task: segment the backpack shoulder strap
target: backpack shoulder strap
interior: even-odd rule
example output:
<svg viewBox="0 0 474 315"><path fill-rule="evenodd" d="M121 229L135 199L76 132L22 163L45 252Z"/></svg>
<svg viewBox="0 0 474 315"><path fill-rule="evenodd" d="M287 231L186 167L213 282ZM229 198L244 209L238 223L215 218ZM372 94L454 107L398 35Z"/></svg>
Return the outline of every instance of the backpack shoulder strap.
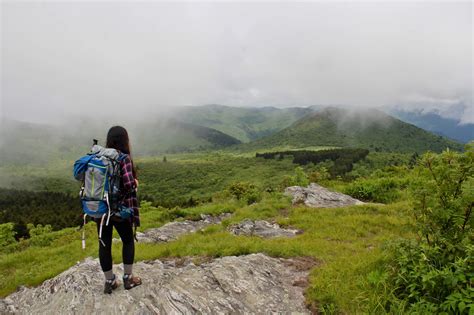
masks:
<svg viewBox="0 0 474 315"><path fill-rule="evenodd" d="M74 177L78 180L82 180L83 179L83 175L85 172L87 168L88 163L91 161L94 156L95 155L86 155L84 156L83 156L74 163L73 172Z"/></svg>
<svg viewBox="0 0 474 315"><path fill-rule="evenodd" d="M120 162L122 162L127 156L128 158L128 154L122 153L121 152L117 160Z"/></svg>

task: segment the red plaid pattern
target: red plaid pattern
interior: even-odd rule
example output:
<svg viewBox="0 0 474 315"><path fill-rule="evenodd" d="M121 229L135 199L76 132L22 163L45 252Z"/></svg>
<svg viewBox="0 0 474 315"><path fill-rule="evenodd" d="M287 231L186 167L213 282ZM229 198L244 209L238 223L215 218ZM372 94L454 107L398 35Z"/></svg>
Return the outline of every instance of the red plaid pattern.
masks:
<svg viewBox="0 0 474 315"><path fill-rule="evenodd" d="M133 164L128 154L122 160L120 165L122 173L122 180L123 204L127 207L134 209L134 216L132 219L136 227L140 226L139 209L139 205L137 196L135 179L133 175Z"/></svg>

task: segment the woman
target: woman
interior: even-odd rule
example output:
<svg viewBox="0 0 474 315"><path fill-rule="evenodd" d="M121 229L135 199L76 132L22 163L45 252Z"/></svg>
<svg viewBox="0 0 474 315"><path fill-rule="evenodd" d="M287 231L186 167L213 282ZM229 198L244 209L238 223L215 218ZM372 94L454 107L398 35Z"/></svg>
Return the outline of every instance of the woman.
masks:
<svg viewBox="0 0 474 315"><path fill-rule="evenodd" d="M101 238L104 244L99 244L99 254L100 264L105 276L106 280L104 288L104 293L112 293L120 284L112 270L112 255L111 251L113 226L116 229L123 243L122 253L124 270L123 280L125 289L128 290L141 284L141 278L133 276L132 272L133 266L135 249L134 244L134 236L133 225L137 228L140 224L138 202L136 191L138 184L136 172L131 155L128 133L125 128L118 126L113 126L108 132L107 136L106 147L118 150L121 155L120 164L122 178L121 185L121 203L126 207L133 209L134 215L127 219L122 219L116 216L112 216L108 225L102 225L102 234ZM100 228L100 221L96 219L98 232Z"/></svg>

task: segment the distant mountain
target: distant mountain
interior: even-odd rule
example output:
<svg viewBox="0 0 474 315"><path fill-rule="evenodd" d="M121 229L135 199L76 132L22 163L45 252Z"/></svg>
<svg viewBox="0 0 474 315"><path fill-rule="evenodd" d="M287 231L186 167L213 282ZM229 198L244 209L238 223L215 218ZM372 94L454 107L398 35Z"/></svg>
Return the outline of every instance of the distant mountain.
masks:
<svg viewBox="0 0 474 315"><path fill-rule="evenodd" d="M174 119L169 119L162 121L158 121L155 123L143 123L136 127L130 128L130 132L135 140L134 148L139 155L150 155L166 153L170 153L187 152L199 150L213 149L217 149L241 143L241 141L235 138L215 129L184 122L178 121Z"/></svg>
<svg viewBox="0 0 474 315"><path fill-rule="evenodd" d="M326 146L357 147L380 151L421 152L428 150L439 151L445 148L462 149L462 144L431 133L376 110L353 110L341 107L322 108L318 106L306 108L276 108L272 107L254 108L241 108L216 105L180 108L167 116L151 117L146 121L141 121L124 125L129 131L135 155L152 155L179 152L219 149L233 146L236 150L259 149L281 146L298 148L312 146ZM105 143L107 128L122 120L111 118L109 122L89 117L85 119L78 118L72 123L64 122L63 126L38 124L3 119L0 125L0 163L17 162L15 163L47 162L54 158L71 159L87 151L93 138L99 139L101 144ZM446 120L439 121L431 118L433 128L438 124L448 131ZM417 117L411 114L410 118Z"/></svg>
<svg viewBox="0 0 474 315"><path fill-rule="evenodd" d="M435 133L464 143L474 140L474 124L466 124L460 125L458 120L455 119L445 118L436 113L424 113L420 111L405 111L395 110L390 113L396 117L404 121Z"/></svg>
<svg viewBox="0 0 474 315"><path fill-rule="evenodd" d="M397 119L378 110L353 110L330 107L307 116L297 121L290 126L272 135L254 141L250 143L239 146L244 149L258 149L285 146L296 148L316 146L358 147L378 151L415 152L421 153L428 150L440 151L448 147L457 150L462 150L462 144L431 133L415 126Z"/></svg>
<svg viewBox="0 0 474 315"><path fill-rule="evenodd" d="M42 163L55 158L62 158L71 159L87 152L94 138L99 139L101 145L105 144L107 129L103 127L104 123L96 120L80 121L65 126L55 126L8 120L4 120L0 126L1 141L0 146L0 163L31 163L35 162ZM129 126L125 125L130 134L134 155L148 155L194 151L198 150L217 149L241 143L238 139L211 128L200 126L171 119L166 119L140 123Z"/></svg>
<svg viewBox="0 0 474 315"><path fill-rule="evenodd" d="M297 120L314 111L314 108L302 108L298 107L286 108L264 107L254 108L238 107L234 107L219 105L205 105L203 106L190 106L179 109L175 115L176 119L182 121L215 129L234 137L243 142L248 142L277 132L289 126Z"/></svg>
<svg viewBox="0 0 474 315"><path fill-rule="evenodd" d="M29 123L3 119L0 128L0 164L11 162L22 163L28 163L36 161L40 162L44 162L48 160L53 156L58 154L59 141L55 141L61 137L61 133L58 134L56 129L52 126L41 124Z"/></svg>

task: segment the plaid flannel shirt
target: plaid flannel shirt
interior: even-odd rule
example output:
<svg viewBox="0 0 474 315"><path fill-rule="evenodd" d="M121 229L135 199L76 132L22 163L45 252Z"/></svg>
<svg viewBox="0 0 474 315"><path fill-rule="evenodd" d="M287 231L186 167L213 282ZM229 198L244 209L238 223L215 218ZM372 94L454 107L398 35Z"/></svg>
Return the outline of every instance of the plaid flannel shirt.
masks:
<svg viewBox="0 0 474 315"><path fill-rule="evenodd" d="M128 154L122 160L120 164L121 169L122 173L122 180L123 204L127 207L132 208L134 212L134 217L133 215L132 221L137 227L140 226L139 209L139 205L137 196L135 179L133 175L133 167L132 162Z"/></svg>

